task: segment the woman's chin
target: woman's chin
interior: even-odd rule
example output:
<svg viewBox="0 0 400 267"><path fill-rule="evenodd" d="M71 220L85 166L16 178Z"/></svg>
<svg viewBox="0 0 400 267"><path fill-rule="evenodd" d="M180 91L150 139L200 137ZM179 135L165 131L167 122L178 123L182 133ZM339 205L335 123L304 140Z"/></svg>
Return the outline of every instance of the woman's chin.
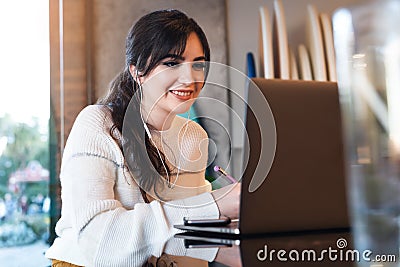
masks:
<svg viewBox="0 0 400 267"><path fill-rule="evenodd" d="M182 108L176 109L172 112L176 115L185 113L189 111L190 107L188 108Z"/></svg>
<svg viewBox="0 0 400 267"><path fill-rule="evenodd" d="M194 101L190 100L188 101L186 101L186 102L179 105L174 108L173 107L172 113L176 114L180 114L185 113L189 111Z"/></svg>

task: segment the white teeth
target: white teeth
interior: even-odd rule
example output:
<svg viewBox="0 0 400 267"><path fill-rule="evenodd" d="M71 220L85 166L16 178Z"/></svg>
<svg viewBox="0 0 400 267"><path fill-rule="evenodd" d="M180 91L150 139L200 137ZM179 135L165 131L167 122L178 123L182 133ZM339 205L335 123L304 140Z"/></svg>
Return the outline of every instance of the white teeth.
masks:
<svg viewBox="0 0 400 267"><path fill-rule="evenodd" d="M189 91L190 92L185 91L187 92L179 91L171 90L170 92L177 95L182 96L188 96L192 93Z"/></svg>

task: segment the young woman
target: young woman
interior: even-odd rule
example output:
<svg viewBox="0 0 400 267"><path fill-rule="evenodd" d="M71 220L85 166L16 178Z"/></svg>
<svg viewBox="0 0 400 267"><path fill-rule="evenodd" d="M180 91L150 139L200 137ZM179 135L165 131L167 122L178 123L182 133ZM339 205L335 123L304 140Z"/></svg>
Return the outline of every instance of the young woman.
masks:
<svg viewBox="0 0 400 267"><path fill-rule="evenodd" d="M238 214L239 204L239 186L233 186L211 192L211 186L205 179L204 172L207 160L207 134L198 124L175 115L188 111L204 86L210 58L209 46L204 33L195 21L178 10L162 10L145 15L131 28L126 40L126 66L111 84L110 91L98 104L86 107L78 116L71 131L64 151L60 176L62 188L62 215L56 226L57 238L45 255L53 261L53 266L139 266L151 256L161 256L166 241L177 232L172 225L182 223L184 217L217 217L221 214L235 218ZM196 256L212 261L218 252L205 250L204 255Z"/></svg>

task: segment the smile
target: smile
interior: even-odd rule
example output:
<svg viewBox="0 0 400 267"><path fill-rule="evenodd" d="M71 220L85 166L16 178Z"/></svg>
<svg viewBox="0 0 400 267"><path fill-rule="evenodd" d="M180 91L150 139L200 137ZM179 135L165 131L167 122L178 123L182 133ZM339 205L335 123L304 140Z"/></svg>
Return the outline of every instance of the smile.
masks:
<svg viewBox="0 0 400 267"><path fill-rule="evenodd" d="M176 95L185 97L186 95L186 97L191 95L192 93L192 91L185 91L171 90L170 92Z"/></svg>

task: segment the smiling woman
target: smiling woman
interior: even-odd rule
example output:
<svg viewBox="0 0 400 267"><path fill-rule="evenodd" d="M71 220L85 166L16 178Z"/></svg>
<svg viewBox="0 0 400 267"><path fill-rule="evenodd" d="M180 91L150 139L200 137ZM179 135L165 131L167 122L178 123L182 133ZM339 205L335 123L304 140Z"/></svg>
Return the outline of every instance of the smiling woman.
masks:
<svg viewBox="0 0 400 267"><path fill-rule="evenodd" d="M159 63L160 64L145 77L138 72L138 76L135 80L143 85L143 94L142 105L145 118L149 118L147 122L158 130L168 129L174 117L178 114L187 112L194 101L198 96L205 82L205 58L202 45L197 34L191 33L188 37L186 47L182 55L169 55ZM135 66L131 65L130 69L131 73L135 73Z"/></svg>
<svg viewBox="0 0 400 267"><path fill-rule="evenodd" d="M113 127L119 130L123 135L125 143L122 148L128 165L136 181L140 187L144 200L148 197L145 192L153 196L158 194L157 187L162 187L163 181L159 179L159 174L164 175L169 187L171 169L179 175L179 167L166 163L163 154L153 142L151 131L169 130L174 120L180 121L175 115L188 111L204 85L207 70L192 67L210 60L210 51L207 39L203 31L194 20L177 10L156 11L142 17L130 30L126 43L126 65L124 71L114 80L109 93L100 103L105 104L112 107ZM194 136L200 136L200 140L207 139L207 135L201 127L196 124L196 128L190 127L194 130L187 134ZM196 177L204 183L204 167ZM170 144L170 140L160 140L161 145L164 141ZM204 152L204 163L207 159L207 154ZM178 95L190 92L188 96ZM185 123L179 123L181 130ZM149 40L153 40L153 45L149 45ZM194 143L193 149L200 147ZM180 155L174 155L173 158L180 158Z"/></svg>
<svg viewBox="0 0 400 267"><path fill-rule="evenodd" d="M208 142L207 134L200 125L176 114L188 111L205 84L210 58L210 49L204 32L194 20L178 10L160 10L148 14L139 19L131 28L126 39L125 65L123 71L112 81L108 94L95 105L91 105L83 109L75 121L64 150L60 175L62 190L62 215L56 226L57 239L45 255L53 261L53 266L61 266L65 263L81 266L141 266L151 255L160 256L168 239L179 231L172 226L183 222L183 217L217 217L221 214L235 218L238 214L240 186L225 188L211 192L211 185L205 178ZM197 253L196 258L213 261L219 250L214 248ZM179 253L189 253L183 248L179 248ZM218 197L224 195L229 201Z"/></svg>

